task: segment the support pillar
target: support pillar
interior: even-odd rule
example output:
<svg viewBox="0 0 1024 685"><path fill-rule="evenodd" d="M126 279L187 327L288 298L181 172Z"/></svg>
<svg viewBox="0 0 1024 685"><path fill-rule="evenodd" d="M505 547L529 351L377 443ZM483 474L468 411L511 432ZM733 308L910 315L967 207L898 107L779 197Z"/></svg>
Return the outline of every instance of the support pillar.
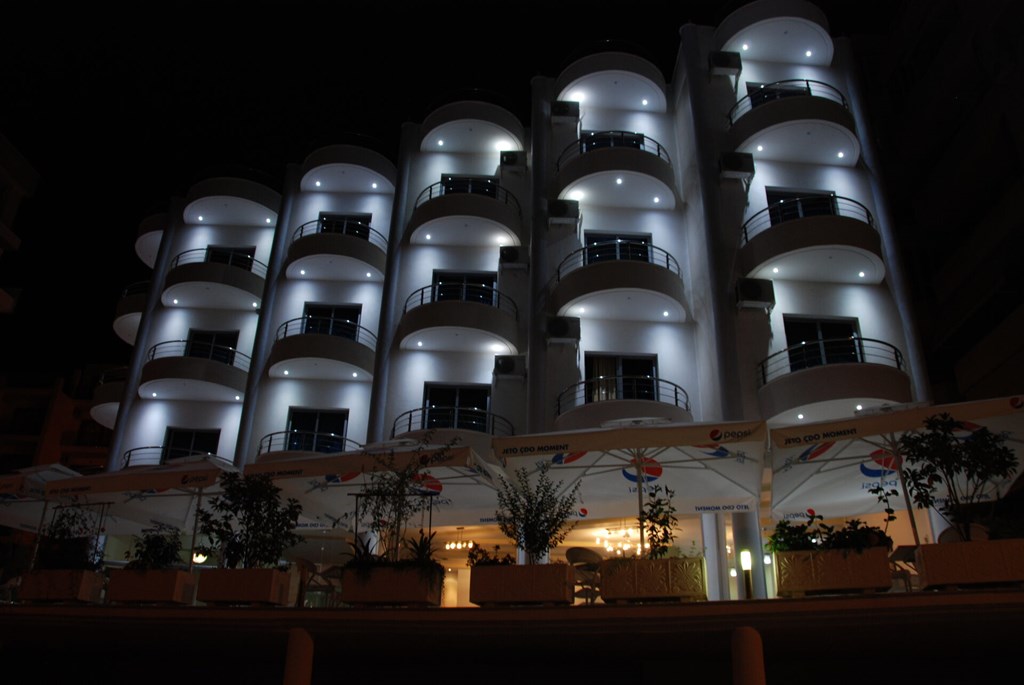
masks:
<svg viewBox="0 0 1024 685"><path fill-rule="evenodd" d="M302 628L290 628L287 645L283 685L310 685L312 678L314 643L312 638L308 631Z"/></svg>
<svg viewBox="0 0 1024 685"><path fill-rule="evenodd" d="M761 636L756 629L748 626L742 626L735 629L732 634L731 643L733 685L766 685L763 648Z"/></svg>

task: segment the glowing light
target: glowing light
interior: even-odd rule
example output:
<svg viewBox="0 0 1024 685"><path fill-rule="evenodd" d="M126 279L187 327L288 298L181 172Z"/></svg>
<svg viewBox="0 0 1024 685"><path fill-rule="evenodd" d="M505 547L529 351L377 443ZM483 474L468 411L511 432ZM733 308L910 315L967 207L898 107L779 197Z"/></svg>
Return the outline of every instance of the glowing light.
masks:
<svg viewBox="0 0 1024 685"><path fill-rule="evenodd" d="M257 302L253 302L252 305L255 308L259 307Z"/></svg>
<svg viewBox="0 0 1024 685"><path fill-rule="evenodd" d="M763 558L763 561L764 565L771 565L772 561L772 558L770 554L765 554Z"/></svg>
<svg viewBox="0 0 1024 685"><path fill-rule="evenodd" d="M653 198L653 202L656 204L660 203L660 198L656 196Z"/></svg>
<svg viewBox="0 0 1024 685"><path fill-rule="evenodd" d="M585 100L585 94L581 91L577 91L571 95L570 94L570 99L581 103Z"/></svg>
<svg viewBox="0 0 1024 685"><path fill-rule="evenodd" d="M758 145L756 149L757 149L758 152L762 152L763 151L763 147L762 145Z"/></svg>
<svg viewBox="0 0 1024 685"><path fill-rule="evenodd" d="M578 310L579 313L582 314L586 312L585 307L581 306L580 306Z"/></svg>
<svg viewBox="0 0 1024 685"><path fill-rule="evenodd" d="M444 144L444 143L443 139L439 139L437 142L438 147L442 147Z"/></svg>
<svg viewBox="0 0 1024 685"><path fill-rule="evenodd" d="M797 417L799 420L803 420L804 418L804 414L801 413L797 415Z"/></svg>
<svg viewBox="0 0 1024 685"><path fill-rule="evenodd" d="M157 397L157 393L155 392L153 392L152 395L153 398L156 398Z"/></svg>
<svg viewBox="0 0 1024 685"><path fill-rule="evenodd" d="M502 352L505 350L505 346L499 343L495 343L490 346L491 351L496 352Z"/></svg>
<svg viewBox="0 0 1024 685"><path fill-rule="evenodd" d="M575 190L569 193L569 198L576 201L581 201L586 195L580 190Z"/></svg>
<svg viewBox="0 0 1024 685"><path fill-rule="evenodd" d="M269 218L266 218L265 221L266 224L271 224L272 222L273 221Z"/></svg>
<svg viewBox="0 0 1024 685"><path fill-rule="evenodd" d="M749 50L749 45L745 43L742 46L742 50L746 51Z"/></svg>
<svg viewBox="0 0 1024 685"><path fill-rule="evenodd" d="M234 399L237 401L241 399L242 398L238 395L236 395Z"/></svg>
<svg viewBox="0 0 1024 685"><path fill-rule="evenodd" d="M358 376L357 372L353 372L352 375L353 378L359 377Z"/></svg>
<svg viewBox="0 0 1024 685"><path fill-rule="evenodd" d="M864 278L866 274L862 271L861 270L858 274L858 275L860 278Z"/></svg>
<svg viewBox="0 0 1024 685"><path fill-rule="evenodd" d="M426 234L425 239L429 241L430 239L431 241L431 234Z"/></svg>
<svg viewBox="0 0 1024 685"><path fill-rule="evenodd" d="M305 275L306 273L307 272L303 269L301 270L300 271L300 275Z"/></svg>
<svg viewBox="0 0 1024 685"><path fill-rule="evenodd" d="M506 140L498 140L494 145L495 149L500 152L507 150L511 148L511 144Z"/></svg>
<svg viewBox="0 0 1024 685"><path fill-rule="evenodd" d="M745 549L740 551L740 563L742 570L747 571L752 570L752 556L750 551Z"/></svg>
<svg viewBox="0 0 1024 685"><path fill-rule="evenodd" d="M856 411L860 411L863 409L863 405L859 404L855 406L856 410Z"/></svg>
<svg viewBox="0 0 1024 685"><path fill-rule="evenodd" d="M321 187L321 183L320 181L316 181L315 184L316 187Z"/></svg>
<svg viewBox="0 0 1024 685"><path fill-rule="evenodd" d="M663 317L668 317L669 315L669 311L666 310L662 312Z"/></svg>
<svg viewBox="0 0 1024 685"><path fill-rule="evenodd" d="M778 267L774 267L772 270L773 273L777 274L779 271Z"/></svg>
<svg viewBox="0 0 1024 685"><path fill-rule="evenodd" d="M202 222L204 219L205 218L201 215L200 215L197 217L198 221Z"/></svg>
<svg viewBox="0 0 1024 685"><path fill-rule="evenodd" d="M422 341L417 341L416 345L418 346L416 347L422 347L423 345Z"/></svg>
<svg viewBox="0 0 1024 685"><path fill-rule="evenodd" d="M841 159L842 158L845 156L843 151L839 151L837 154L837 157Z"/></svg>
<svg viewBox="0 0 1024 685"><path fill-rule="evenodd" d="M283 373L283 375L287 376L289 375L289 371L288 370L284 370Z"/></svg>
<svg viewBox="0 0 1024 685"><path fill-rule="evenodd" d="M378 184L375 182L374 181L371 185L372 190L373 189L377 189L378 188Z"/></svg>
<svg viewBox="0 0 1024 685"><path fill-rule="evenodd" d="M617 185L621 185L623 181L624 180L620 177L615 179L617 180L615 181Z"/></svg>
<svg viewBox="0 0 1024 685"><path fill-rule="evenodd" d="M177 305L179 303L178 299L174 299L173 302L173 304Z"/></svg>
<svg viewBox="0 0 1024 685"><path fill-rule="evenodd" d="M807 50L805 53L806 58L807 57L811 57L812 56L812 52L811 50Z"/></svg>
<svg viewBox="0 0 1024 685"><path fill-rule="evenodd" d="M193 554L192 559L193 563L198 564L203 564L207 560L207 556L201 553L197 552Z"/></svg>
<svg viewBox="0 0 1024 685"><path fill-rule="evenodd" d="M366 276L367 278L371 278L372 277L372 273L370 272L366 272Z"/></svg>
<svg viewBox="0 0 1024 685"><path fill-rule="evenodd" d="M646 98L641 101L643 106L647 106L648 105L648 101Z"/></svg>
<svg viewBox="0 0 1024 685"><path fill-rule="evenodd" d="M737 577L738 574L736 569L731 567L729 573L730 577Z"/></svg>

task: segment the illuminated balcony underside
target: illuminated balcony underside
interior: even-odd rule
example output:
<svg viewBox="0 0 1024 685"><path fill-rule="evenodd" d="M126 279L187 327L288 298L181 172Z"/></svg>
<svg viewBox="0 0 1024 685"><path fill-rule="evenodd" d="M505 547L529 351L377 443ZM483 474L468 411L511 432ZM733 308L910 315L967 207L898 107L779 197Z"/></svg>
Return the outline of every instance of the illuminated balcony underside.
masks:
<svg viewBox="0 0 1024 685"><path fill-rule="evenodd" d="M790 97L765 103L744 114L730 130L727 146L739 152L751 153L755 160L769 160L813 164L822 164L853 167L858 162L860 155L860 144L856 134L852 114L841 104L825 98L808 96L804 97ZM844 157L837 157L840 151Z"/></svg>
<svg viewBox="0 0 1024 685"><path fill-rule="evenodd" d="M162 305L169 307L175 306L218 309L254 310L253 302L260 303L263 294L264 279L249 271L233 266L212 262L183 264L173 269L167 275L165 288L161 297Z"/></svg>
<svg viewBox="0 0 1024 685"><path fill-rule="evenodd" d="M772 424L798 423L796 413L803 413L805 422L853 416L857 404L867 407L885 403L905 403L911 400L910 378L905 372L892 366L868 363L848 363L817 366L788 373L769 382L759 389L758 395L762 416Z"/></svg>
<svg viewBox="0 0 1024 685"><path fill-rule="evenodd" d="M442 301L424 304L409 310L402 317L396 336L401 348L405 350L483 352L494 354L518 354L516 319L508 313L495 307L464 301Z"/></svg>
<svg viewBox="0 0 1024 685"><path fill-rule="evenodd" d="M885 267L882 257L880 236L876 230L862 221L840 216L814 216L793 220L774 226L758 234L741 248L739 255L739 271L752 278L842 283L881 283L885 276Z"/></svg>
<svg viewBox="0 0 1024 685"><path fill-rule="evenodd" d="M459 101L442 106L430 113L423 121L422 130L426 131L420 143L420 151L448 153L456 152L473 153L493 153L496 167L500 150L522 150L526 134L521 122L510 112L497 105L481 101ZM444 141L442 146L437 141Z"/></svg>
<svg viewBox="0 0 1024 685"><path fill-rule="evenodd" d="M301 191L391 194L395 189L396 172L393 163L381 154L368 149L350 145L330 145L314 151L303 161L300 185Z"/></svg>
<svg viewBox="0 0 1024 685"><path fill-rule="evenodd" d="M744 60L818 65L823 66L831 64L834 50L832 39L829 33L827 17L821 9L808 2L785 0L759 0L742 6L727 16L716 29L712 41L715 50L739 52ZM806 50L811 50L811 57L806 56ZM744 43L749 47L743 51Z"/></svg>
<svg viewBox="0 0 1024 685"><path fill-rule="evenodd" d="M186 400L236 402L236 396L244 396L248 373L242 369L221 362L199 357L161 357L147 362L143 368L139 392L139 397L151 399L156 392L156 400Z"/></svg>
<svg viewBox="0 0 1024 685"><path fill-rule="evenodd" d="M554 428L559 431L605 427L673 423L693 422L692 413L684 407L669 403L650 400L619 399L586 403L563 412L555 419Z"/></svg>
<svg viewBox="0 0 1024 685"><path fill-rule="evenodd" d="M135 244L135 251L139 258L150 268L154 267L159 248L168 219L165 214L158 214L146 218L140 223Z"/></svg>
<svg viewBox="0 0 1024 685"><path fill-rule="evenodd" d="M478 246L520 245L522 228L518 205L501 201L486 195L470 193L450 193L428 200L415 209L408 225L406 236L411 244Z"/></svg>
<svg viewBox="0 0 1024 685"><path fill-rule="evenodd" d="M188 192L183 217L187 223L211 225L273 227L277 219L277 212L281 202L280 194L264 185L243 179L235 178L213 178L201 182L193 186Z"/></svg>
<svg viewBox="0 0 1024 685"><path fill-rule="evenodd" d="M97 386L93 394L93 403L90 409L90 415L93 420L106 428L113 429L125 387L125 382L107 382Z"/></svg>
<svg viewBox="0 0 1024 685"><path fill-rule="evenodd" d="M125 296L118 303L113 328L118 337L130 345L134 345L147 297L144 293Z"/></svg>
<svg viewBox="0 0 1024 685"><path fill-rule="evenodd" d="M557 174L556 187L561 189L558 194L559 199L579 199L582 205L588 203L603 206L648 209L673 209L676 205L673 183L673 173L671 165L663 159L651 153L628 147L610 147L590 151L569 160Z"/></svg>
<svg viewBox="0 0 1024 685"><path fill-rule="evenodd" d="M667 269L642 261L618 260L588 265L574 270L562 278L552 293L551 304L560 316L575 316L614 320L680 322L687 320L682 279L678 275Z"/></svg>
<svg viewBox="0 0 1024 685"><path fill-rule="evenodd" d="M589 107L607 108L619 110L634 110L644 112L665 112L667 107L665 92L666 85L661 70L643 58L626 53L615 52L590 55L573 62L556 78L555 87L559 100L572 100L580 102L582 111ZM642 104L647 99L647 105Z"/></svg>
<svg viewBox="0 0 1024 685"><path fill-rule="evenodd" d="M289 250L286 265L286 274L289 279L302 279L372 281L382 282L385 268L386 256L382 250L368 241L357 237L333 233L318 233L303 237L293 242Z"/></svg>
<svg viewBox="0 0 1024 685"><path fill-rule="evenodd" d="M298 334L279 339L274 344L267 362L267 374L273 378L281 378L344 381L372 381L375 353L370 347L345 337L319 334Z"/></svg>

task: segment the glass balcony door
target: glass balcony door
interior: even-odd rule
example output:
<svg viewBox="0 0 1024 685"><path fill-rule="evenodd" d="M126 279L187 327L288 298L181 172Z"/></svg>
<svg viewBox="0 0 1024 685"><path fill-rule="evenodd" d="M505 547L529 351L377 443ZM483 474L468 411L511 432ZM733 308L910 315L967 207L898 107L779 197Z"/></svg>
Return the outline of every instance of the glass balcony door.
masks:
<svg viewBox="0 0 1024 685"><path fill-rule="evenodd" d="M805 191L774 188L766 188L766 193L771 224L775 225L783 222L810 216L837 215L838 211L835 193L830 191Z"/></svg>
<svg viewBox="0 0 1024 685"><path fill-rule="evenodd" d="M584 401L593 402L617 399L632 399L657 400L657 356L626 356L591 354L585 356L586 396Z"/></svg>
<svg viewBox="0 0 1024 685"><path fill-rule="evenodd" d="M304 309L305 324L303 329L305 333L337 336L355 340L357 336L361 314L361 305L355 304L333 305L306 303Z"/></svg>
<svg viewBox="0 0 1024 685"><path fill-rule="evenodd" d="M856 319L819 319L784 316L784 323L790 366L793 371L825 364L862 362L864 358L861 342L857 331L858 323Z"/></svg>
<svg viewBox="0 0 1024 685"><path fill-rule="evenodd" d="M207 331L191 329L189 333L184 356L210 359L216 361L231 365L234 361L238 338L238 331Z"/></svg>
<svg viewBox="0 0 1024 685"><path fill-rule="evenodd" d="M483 432L487 432L490 395L490 385L460 385L426 384L424 388L424 428L455 428Z"/></svg>
<svg viewBox="0 0 1024 685"><path fill-rule="evenodd" d="M309 451L324 453L335 453L344 451L348 416L348 411L343 409L334 409L326 410L291 407L289 411L288 428L288 450Z"/></svg>

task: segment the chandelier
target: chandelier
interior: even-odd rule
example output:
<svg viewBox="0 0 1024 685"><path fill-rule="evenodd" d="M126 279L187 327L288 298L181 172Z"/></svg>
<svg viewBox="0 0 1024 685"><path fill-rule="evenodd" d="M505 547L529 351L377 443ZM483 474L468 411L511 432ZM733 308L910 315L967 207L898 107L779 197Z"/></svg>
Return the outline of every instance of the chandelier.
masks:
<svg viewBox="0 0 1024 685"><path fill-rule="evenodd" d="M452 541L445 543L445 550L461 550L465 549L467 550L472 549L475 545L474 541L470 540L463 541L463 535L464 527L457 527L457 537L456 541Z"/></svg>
<svg viewBox="0 0 1024 685"><path fill-rule="evenodd" d="M640 529L623 526L616 528L608 528L604 537L598 536L594 539L598 546L603 546L606 551L620 556L632 554L640 554L644 553L640 548ZM651 546L645 542L643 546L643 550L648 550Z"/></svg>

